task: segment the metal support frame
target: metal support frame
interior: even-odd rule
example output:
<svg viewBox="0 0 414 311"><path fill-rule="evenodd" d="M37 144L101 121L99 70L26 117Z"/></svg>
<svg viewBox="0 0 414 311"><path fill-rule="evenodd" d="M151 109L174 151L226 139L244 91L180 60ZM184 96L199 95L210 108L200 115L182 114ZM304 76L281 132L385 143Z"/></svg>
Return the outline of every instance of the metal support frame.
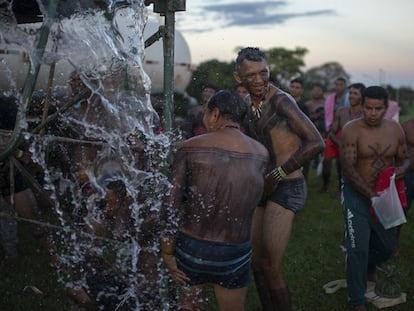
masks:
<svg viewBox="0 0 414 311"><path fill-rule="evenodd" d="M175 40L175 11L185 11L185 0L158 0L152 1L154 4L154 12L158 13L162 16L164 16L165 21L165 25L159 29L157 33L147 39L144 46L148 46L157 40L162 36L163 40L164 64L164 96L165 102L163 114L163 126L165 131L167 132L171 130L173 125L174 103L174 56L175 46L174 48Z"/></svg>

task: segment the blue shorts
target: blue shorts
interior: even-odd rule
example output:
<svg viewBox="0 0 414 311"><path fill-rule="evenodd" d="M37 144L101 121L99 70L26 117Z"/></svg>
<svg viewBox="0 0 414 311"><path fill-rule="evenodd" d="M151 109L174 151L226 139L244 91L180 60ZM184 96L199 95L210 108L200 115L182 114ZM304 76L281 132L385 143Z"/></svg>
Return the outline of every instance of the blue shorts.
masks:
<svg viewBox="0 0 414 311"><path fill-rule="evenodd" d="M281 206L286 209L290 210L295 213L303 209L306 201L307 195L307 187L305 179L301 177L302 178L286 179L279 182L275 191L267 199Z"/></svg>
<svg viewBox="0 0 414 311"><path fill-rule="evenodd" d="M174 254L178 268L184 272L190 279L187 285L197 285L209 283L217 284L225 288L230 289L242 288L248 286L250 275L251 249L251 241L240 243L226 243L211 241L201 240L179 231L176 243Z"/></svg>

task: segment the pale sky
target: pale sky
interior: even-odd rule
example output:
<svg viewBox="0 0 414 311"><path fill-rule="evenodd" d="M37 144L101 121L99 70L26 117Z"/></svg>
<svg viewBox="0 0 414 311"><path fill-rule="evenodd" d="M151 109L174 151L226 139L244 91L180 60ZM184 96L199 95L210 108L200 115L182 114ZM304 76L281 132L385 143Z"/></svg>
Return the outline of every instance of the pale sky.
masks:
<svg viewBox="0 0 414 311"><path fill-rule="evenodd" d="M291 49L303 47L309 50L305 58L305 70L330 61L338 61L351 76L351 82L362 82L367 85L388 83L395 87L404 86L414 87L414 0L294 0L288 1L266 0L186 0L186 11L175 13L177 30L181 31L189 45L193 65L207 60L216 59L223 61L230 61L236 58L235 47L240 46L253 46L265 49L280 47Z"/></svg>

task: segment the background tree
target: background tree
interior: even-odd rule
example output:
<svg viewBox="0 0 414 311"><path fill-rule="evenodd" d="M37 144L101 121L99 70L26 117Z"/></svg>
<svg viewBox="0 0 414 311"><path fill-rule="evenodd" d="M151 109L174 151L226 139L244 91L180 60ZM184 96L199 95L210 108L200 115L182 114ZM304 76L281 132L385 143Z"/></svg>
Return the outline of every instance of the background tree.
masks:
<svg viewBox="0 0 414 311"><path fill-rule="evenodd" d="M215 60L209 60L200 64L197 68L193 73L191 82L187 88L187 92L192 96L194 96L199 102L201 99L201 92L203 84L207 83L207 82L215 84L221 88L226 89L232 89L236 83L233 77L235 62L228 63Z"/></svg>
<svg viewBox="0 0 414 311"><path fill-rule="evenodd" d="M271 77L275 84L285 90L287 90L292 79L303 75L301 68L305 66L304 57L308 52L307 48L297 47L293 50L291 50L281 47L276 47L268 50L263 50L267 55L271 73Z"/></svg>
<svg viewBox="0 0 414 311"><path fill-rule="evenodd" d="M326 90L332 90L334 86L334 82L336 78L341 77L346 78L349 82L350 76L345 70L342 65L337 62L328 62L319 66L310 68L305 74L306 79L305 89L310 89L312 83L321 83Z"/></svg>

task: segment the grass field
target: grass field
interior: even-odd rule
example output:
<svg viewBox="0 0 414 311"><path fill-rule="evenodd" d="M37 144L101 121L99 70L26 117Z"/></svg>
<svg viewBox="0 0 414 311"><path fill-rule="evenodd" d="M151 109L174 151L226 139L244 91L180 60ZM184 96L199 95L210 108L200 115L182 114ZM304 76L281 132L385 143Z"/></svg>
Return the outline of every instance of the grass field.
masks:
<svg viewBox="0 0 414 311"><path fill-rule="evenodd" d="M343 230L343 222L341 214L339 201L335 194L337 185L331 184L330 193L320 194L316 192L321 182L312 170L309 180L309 195L306 207L296 217L291 239L284 262L284 269L286 278L292 293L294 311L317 311L346 310L346 290L342 289L333 294L325 294L321 286L330 281L344 278L344 255L338 248L342 238ZM61 284L57 282L55 272L48 267L47 256L30 233L26 224L21 223L19 227L20 242L19 249L19 258L12 263L3 264L0 269L1 276L0 287L0 310L68 310L68 304ZM414 265L414 224L409 221L402 229L399 257L393 258L389 263L395 265L400 273L399 281L403 291L407 293L407 302L389 309L394 310L409 311L414 310ZM251 311L260 310L258 299L252 282L248 295L246 310ZM217 310L214 299L210 294L210 301L205 310ZM26 286L36 286L44 294L35 294ZM335 174L331 179L335 180ZM371 310L377 309L371 306Z"/></svg>
<svg viewBox="0 0 414 311"><path fill-rule="evenodd" d="M319 194L317 190L321 184L321 179L311 170L309 178L308 200L305 209L297 214L295 221L291 239L284 262L284 273L292 293L293 311L325 311L346 310L346 290L342 289L333 294L326 294L322 288L324 284L330 281L344 278L344 254L338 248L342 239L343 231L343 221L339 201L335 194L337 189L336 183L332 183L329 193ZM68 302L65 296L63 287L57 280L54 270L49 267L45 252L40 246L38 241L32 237L27 224L19 222L19 257L12 262L2 263L0 267L0 310L4 311L13 310L31 311L40 310L69 310ZM407 302L386 310L407 311L414 311L414 225L409 218L408 223L404 225L401 234L399 255L387 263L391 265L395 265L399 273L399 282L403 290L407 295ZM251 282L246 305L246 311L256 311L260 310L258 299L253 282ZM212 311L217 310L213 295L209 294L210 300L205 310ZM43 292L37 295L29 287L34 286ZM410 210L409 216L413 217L414 211ZM376 310L375 306L370 306L370 310ZM331 180L337 180L334 173ZM0 258L4 257L0 248ZM404 115L402 119L406 119L410 116Z"/></svg>

